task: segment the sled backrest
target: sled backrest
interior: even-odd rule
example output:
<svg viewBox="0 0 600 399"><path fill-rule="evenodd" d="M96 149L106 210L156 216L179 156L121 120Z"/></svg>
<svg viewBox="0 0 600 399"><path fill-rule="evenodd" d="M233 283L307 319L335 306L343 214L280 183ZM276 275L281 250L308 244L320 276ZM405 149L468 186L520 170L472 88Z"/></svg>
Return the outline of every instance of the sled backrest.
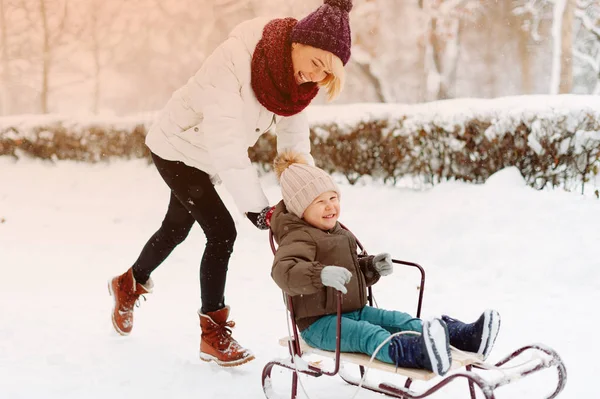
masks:
<svg viewBox="0 0 600 399"><path fill-rule="evenodd" d="M337 303L336 308L337 312L336 335L335 365L334 370L329 372L310 366L308 367L322 374L333 376L339 372L341 351L340 352L341 340L341 324L342 294L339 290L337 293ZM293 359L294 355L302 356L301 342L295 319L292 297L284 292L286 300L286 307L289 312L293 339L288 341L288 347ZM423 268L419 265L415 263L392 259L392 263L418 268L421 274L421 286L420 286L416 317L420 319L425 280L425 273ZM277 249L274 239L273 231L269 229L269 237L270 245L274 255ZM368 286L368 297L369 305L373 307L373 301L372 288ZM362 256L368 254L358 239L356 238L357 245L361 251ZM340 223L341 227L349 231L347 227Z"/></svg>
<svg viewBox="0 0 600 399"><path fill-rule="evenodd" d="M415 263L411 262L392 259L392 263L399 265L417 268L421 275L421 279L419 289L419 294L416 313L416 317L420 318L421 314L423 297L424 293L425 285L425 272L423 268L419 265ZM272 230L269 229L269 239L270 245L274 255L277 250ZM356 239L357 245L361 252L361 255L368 255L362 244L359 239L355 235ZM373 296L372 287L368 287L368 301L370 306L373 306ZM350 231L346 226L340 223L341 227L349 231ZM288 302L291 308L291 300L292 299L288 298Z"/></svg>
<svg viewBox="0 0 600 399"><path fill-rule="evenodd" d="M425 270L419 265L415 263L394 259L392 259L392 263L399 265L417 268L421 274L421 284L419 287L419 299L417 303L417 308L416 317L421 318L421 310L423 306L423 295L425 291ZM274 255L277 250L275 243L275 238L273 235L273 231L269 229L269 242ZM372 287L367 287L367 297L370 306L373 306L373 292ZM355 235L357 245L360 250L361 255L368 255L367 252L360 241ZM289 297L287 301L289 305L288 309L293 312L291 297ZM351 231L341 223L340 226L344 229ZM291 320L294 321L293 315Z"/></svg>

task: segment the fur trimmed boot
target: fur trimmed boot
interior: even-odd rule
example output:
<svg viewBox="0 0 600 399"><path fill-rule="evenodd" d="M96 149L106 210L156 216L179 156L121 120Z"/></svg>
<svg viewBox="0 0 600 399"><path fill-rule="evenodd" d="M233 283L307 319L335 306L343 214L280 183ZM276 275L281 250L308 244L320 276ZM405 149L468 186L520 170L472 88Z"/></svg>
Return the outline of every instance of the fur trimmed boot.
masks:
<svg viewBox="0 0 600 399"><path fill-rule="evenodd" d="M475 322L468 324L444 315L442 318L447 324L450 338L450 344L456 348L463 351L476 353L483 356L486 360L492 349L500 328L500 316L498 312L494 310L486 310Z"/></svg>
<svg viewBox="0 0 600 399"><path fill-rule="evenodd" d="M207 362L212 361L223 367L229 367L241 365L254 359L254 355L248 350L240 346L238 342L233 338L231 330L236 324L232 321L227 321L229 314L230 308L227 306L222 309L204 314L199 311L201 330L200 359Z"/></svg>
<svg viewBox="0 0 600 399"><path fill-rule="evenodd" d="M153 284L151 278L143 285L136 282L133 274L132 267L124 273L110 280L108 284L109 293L114 299L114 304L112 314L112 322L115 329L120 335L127 335L131 332L133 325L133 313L134 307L140 296L152 292Z"/></svg>
<svg viewBox="0 0 600 399"><path fill-rule="evenodd" d="M390 343L389 350L389 355L398 367L407 368L425 369L441 376L445 375L450 369L452 362L449 343L448 331L445 323L439 319L434 319L430 321L423 321L423 332L420 336L409 334L405 334L393 337Z"/></svg>

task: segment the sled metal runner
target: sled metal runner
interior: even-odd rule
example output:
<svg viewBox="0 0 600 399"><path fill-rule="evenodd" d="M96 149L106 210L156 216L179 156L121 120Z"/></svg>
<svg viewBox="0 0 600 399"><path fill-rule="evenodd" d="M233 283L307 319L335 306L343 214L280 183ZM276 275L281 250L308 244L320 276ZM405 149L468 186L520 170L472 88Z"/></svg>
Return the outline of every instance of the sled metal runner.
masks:
<svg viewBox="0 0 600 399"><path fill-rule="evenodd" d="M292 336L280 339L280 344L289 348L290 359L276 359L266 364L262 373L262 386L267 399L279 399L272 390L271 375L273 368L280 367L292 371L291 399L297 399L299 373L314 377L339 375L344 381L357 387L365 373L365 366L407 377L403 387L388 383L370 384L367 378L362 384L362 388L400 399L418 399L427 397L455 380L467 380L470 399L476 399L476 386L485 399L496 399L495 389L545 369L554 368L557 373L557 386L545 399L553 399L563 390L567 379L566 369L559 355L552 349L544 345L537 344L521 347L503 359L492 365L483 362L480 355L452 350L453 361L450 372L441 378L425 370L399 368L375 359L369 366L370 356L359 354L340 352L342 293L337 291L337 315L336 348L335 352L325 351L311 347L302 340L298 332L291 297L287 295L287 300L292 329ZM417 268L420 272L421 278L416 316L420 319L425 283L425 271L421 266L415 263L392 259L393 264ZM310 353L334 359L333 369L326 370L315 364L297 361L304 355ZM414 381L426 382L436 378L441 380L419 392L412 390L411 386ZM358 367L360 374L358 378L347 373L341 364L351 364ZM372 287L368 287L368 302L373 307ZM275 248L272 232L270 232L270 243L274 254ZM529 359L519 363L523 354L531 355ZM366 254L360 242L357 241L360 249ZM492 378L492 374L496 374L496 378Z"/></svg>

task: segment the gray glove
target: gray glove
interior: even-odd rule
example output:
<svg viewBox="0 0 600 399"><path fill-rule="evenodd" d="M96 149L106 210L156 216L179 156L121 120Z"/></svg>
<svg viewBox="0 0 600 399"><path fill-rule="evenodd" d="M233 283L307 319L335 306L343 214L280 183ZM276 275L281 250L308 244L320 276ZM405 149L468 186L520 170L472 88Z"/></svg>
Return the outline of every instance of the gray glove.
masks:
<svg viewBox="0 0 600 399"><path fill-rule="evenodd" d="M337 290L342 292L343 294L347 294L347 290L345 286L350 280L352 276L351 272L347 269L343 267L335 266L325 266L321 272L321 280L323 285L327 286L332 287Z"/></svg>
<svg viewBox="0 0 600 399"><path fill-rule="evenodd" d="M393 270L393 265L391 255L387 253L382 253L374 256L373 261L374 267L381 276L386 276L392 274Z"/></svg>

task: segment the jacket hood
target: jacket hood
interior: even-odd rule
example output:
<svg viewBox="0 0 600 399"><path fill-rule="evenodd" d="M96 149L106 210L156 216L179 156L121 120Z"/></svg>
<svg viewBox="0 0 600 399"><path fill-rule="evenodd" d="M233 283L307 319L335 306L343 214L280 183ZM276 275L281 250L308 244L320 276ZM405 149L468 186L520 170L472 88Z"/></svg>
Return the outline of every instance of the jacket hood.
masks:
<svg viewBox="0 0 600 399"><path fill-rule="evenodd" d="M262 37L264 26L274 18L258 17L253 19L245 21L237 25L231 32L228 37L240 40L245 46L250 54L253 54L255 47Z"/></svg>

